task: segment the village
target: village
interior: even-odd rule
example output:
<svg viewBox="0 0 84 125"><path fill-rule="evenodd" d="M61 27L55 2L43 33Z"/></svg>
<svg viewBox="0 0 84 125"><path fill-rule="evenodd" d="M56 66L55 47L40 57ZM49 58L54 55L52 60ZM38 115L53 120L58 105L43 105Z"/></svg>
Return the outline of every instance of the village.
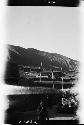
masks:
<svg viewBox="0 0 84 125"><path fill-rule="evenodd" d="M54 88L55 86L59 86L59 84L61 89L61 85L63 90L63 83L66 89L66 86L68 89L71 85L72 87L75 83L74 81L78 80L77 79L77 77L75 73L73 72L75 71L70 71L70 73L66 73L62 71L62 67L60 68L61 67L57 67L54 69L55 68L50 69L46 69L42 67L42 63L41 61L41 65L40 67L28 66L23 66L19 65L19 73L20 79L19 84L20 84L22 79L27 79L29 83L31 81L32 83L30 84L36 83L34 84L35 86L37 82L39 84L41 85L39 86L44 85L44 87L47 83L47 87L49 87L48 85L52 86ZM24 84L23 85L24 87Z"/></svg>

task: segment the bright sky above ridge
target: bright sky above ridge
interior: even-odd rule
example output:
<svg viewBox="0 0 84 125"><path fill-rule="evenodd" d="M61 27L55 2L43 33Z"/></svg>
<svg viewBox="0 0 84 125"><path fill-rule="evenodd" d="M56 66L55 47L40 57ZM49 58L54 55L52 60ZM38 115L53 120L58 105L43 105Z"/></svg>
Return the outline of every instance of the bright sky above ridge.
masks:
<svg viewBox="0 0 84 125"><path fill-rule="evenodd" d="M6 20L7 38L7 42L8 44L17 45L26 48L33 48L38 49L44 51L56 53L61 54L70 58L80 60L80 13L78 8L51 7L32 7L34 6L19 7L15 6L17 7L8 7L6 13Z"/></svg>

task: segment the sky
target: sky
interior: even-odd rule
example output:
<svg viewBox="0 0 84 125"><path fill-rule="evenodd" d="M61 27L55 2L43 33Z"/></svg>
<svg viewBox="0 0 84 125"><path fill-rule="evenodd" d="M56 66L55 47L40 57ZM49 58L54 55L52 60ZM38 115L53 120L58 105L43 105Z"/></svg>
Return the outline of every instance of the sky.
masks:
<svg viewBox="0 0 84 125"><path fill-rule="evenodd" d="M8 44L17 45L26 48L33 48L38 49L44 51L61 54L65 56L69 57L73 59L80 60L80 12L79 8L75 8L69 7L71 8L65 7L67 8L61 7L44 7L40 6L38 7L32 6L20 7L22 6L16 7L18 6L14 7L8 7L6 11L6 28L7 36L6 40Z"/></svg>

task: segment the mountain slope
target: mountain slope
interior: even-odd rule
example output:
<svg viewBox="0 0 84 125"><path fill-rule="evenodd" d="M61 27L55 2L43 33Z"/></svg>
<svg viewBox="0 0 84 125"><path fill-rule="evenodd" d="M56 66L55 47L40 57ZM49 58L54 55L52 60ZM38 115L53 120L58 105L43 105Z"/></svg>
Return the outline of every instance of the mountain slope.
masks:
<svg viewBox="0 0 84 125"><path fill-rule="evenodd" d="M70 70L76 70L74 71L78 70L78 66L79 62L75 60L69 58L65 56L59 55L61 54L54 53L50 53L42 51L40 51L36 49L30 48L26 49L18 46L8 45L9 54L10 60L18 64L19 65L23 65L32 66L39 67L42 61L42 63L44 68L47 69L56 69L56 67L60 67L61 69L61 66L64 72L68 72Z"/></svg>

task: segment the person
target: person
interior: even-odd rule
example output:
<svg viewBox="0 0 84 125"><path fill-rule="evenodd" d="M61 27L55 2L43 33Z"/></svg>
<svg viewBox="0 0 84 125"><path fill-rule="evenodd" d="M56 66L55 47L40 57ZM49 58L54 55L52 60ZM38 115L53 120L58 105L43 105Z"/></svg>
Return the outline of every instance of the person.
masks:
<svg viewBox="0 0 84 125"><path fill-rule="evenodd" d="M40 105L38 108L38 114L39 112L38 120L40 121L49 120L49 118L47 108L44 102L42 101L41 100Z"/></svg>

